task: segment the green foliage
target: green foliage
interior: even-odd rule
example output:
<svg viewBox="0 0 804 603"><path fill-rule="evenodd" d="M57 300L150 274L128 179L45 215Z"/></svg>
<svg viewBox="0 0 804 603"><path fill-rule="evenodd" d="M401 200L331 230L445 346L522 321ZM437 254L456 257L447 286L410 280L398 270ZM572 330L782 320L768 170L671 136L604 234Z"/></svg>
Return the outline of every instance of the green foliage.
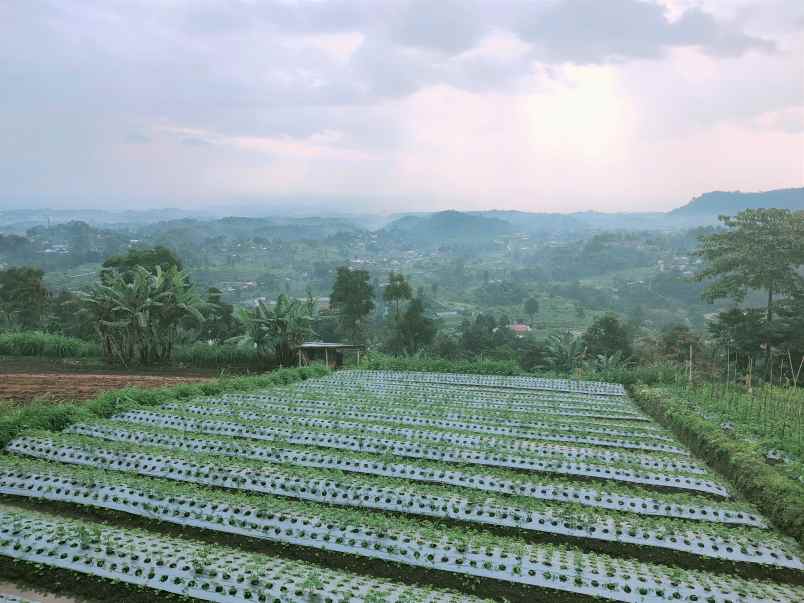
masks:
<svg viewBox="0 0 804 603"><path fill-rule="evenodd" d="M338 267L336 274L336 278L330 298L331 308L337 313L339 321L339 332L353 343L359 343L365 341L365 333L364 320L374 308L374 292L370 282L370 274L364 270L351 270L347 267Z"/></svg>
<svg viewBox="0 0 804 603"><path fill-rule="evenodd" d="M592 356L612 356L617 354L625 358L632 356L632 346L631 337L625 324L621 322L617 316L611 313L607 313L594 321L584 334L583 338L587 353Z"/></svg>
<svg viewBox="0 0 804 603"><path fill-rule="evenodd" d="M436 334L436 328L435 321L426 317L424 313L425 309L421 299L416 298L408 304L404 313L394 324L394 330L389 347L394 351L400 351L410 354L414 354L421 349L431 344Z"/></svg>
<svg viewBox="0 0 804 603"><path fill-rule="evenodd" d="M158 266L164 273L173 268L183 270L182 262L172 250L159 245L152 248L139 248L131 249L124 255L109 257L103 264L102 276L108 275L115 271L126 275L133 274L138 266L146 269L150 272L155 272Z"/></svg>
<svg viewBox="0 0 804 603"><path fill-rule="evenodd" d="M706 396L693 392L686 398L666 388L635 387L631 393L645 409L667 426L671 427L678 437L697 454L732 481L749 501L755 504L781 529L797 540L800 544L804 544L804 484L788 477L779 469L764 462L763 449L750 439L736 437L721 429L718 422L701 415L701 405L706 406ZM729 415L734 421L739 420L733 415Z"/></svg>
<svg viewBox="0 0 804 603"><path fill-rule="evenodd" d="M97 357L101 354L100 348L97 344L84 341L79 339L37 331L0 333L0 355L15 356L37 356L53 358L74 358Z"/></svg>
<svg viewBox="0 0 804 603"><path fill-rule="evenodd" d="M609 355L599 354L587 362L587 366L591 368L596 372L603 372L618 371L627 368L632 362L618 350L613 354Z"/></svg>
<svg viewBox="0 0 804 603"><path fill-rule="evenodd" d="M312 326L316 315L317 302L311 297L304 301L290 298L282 293L273 307L260 301L254 309L241 309L240 318L245 326L246 334L236 339L241 346L255 348L260 356L266 359L273 358L276 362L288 366L294 363L296 351L302 343L314 334Z"/></svg>
<svg viewBox="0 0 804 603"><path fill-rule="evenodd" d="M13 356L59 358L102 358L102 350L97 343L60 335L35 331L0 333L0 356ZM173 360L177 364L201 368L221 369L231 367L240 368L244 367L263 370L275 366L258 355L256 350L230 344L219 344L211 345L201 342L190 345L176 346Z"/></svg>
<svg viewBox="0 0 804 603"><path fill-rule="evenodd" d="M505 375L518 375L524 373L515 361L486 360L481 362L472 360L449 360L441 358L434 358L425 356L405 357L398 357L372 352L366 355L365 362L361 361L361 367L373 370L387 370L441 372L482 374Z"/></svg>
<svg viewBox="0 0 804 603"><path fill-rule="evenodd" d="M71 291L64 290L50 296L45 319L42 326L47 332L90 341L95 339L95 328L80 311L81 303L80 297Z"/></svg>
<svg viewBox="0 0 804 603"><path fill-rule="evenodd" d="M196 384L184 384L156 389L128 388L107 392L91 400L72 403L55 404L47 402L33 402L20 409L0 409L0 447L4 447L10 440L23 431L34 430L60 431L77 422L110 417L114 414L140 407L154 407L168 402L187 399L200 396L217 395L227 392L246 392L274 386L283 385L310 378L322 376L330 371L319 364L306 367L293 369L282 369L256 376L243 376L223 378Z"/></svg>
<svg viewBox="0 0 804 603"><path fill-rule="evenodd" d="M210 345L204 342L197 342L189 345L176 346L174 354L174 363L182 365L201 368L219 369L234 368L248 368L256 370L263 370L272 368L278 365L270 362L258 354L256 349L227 343Z"/></svg>
<svg viewBox="0 0 804 603"><path fill-rule="evenodd" d="M460 345L463 350L463 356L471 358L475 358L481 355L494 357L499 359L501 355L511 359L515 354L513 349L516 339L514 333L508 328L509 322L508 318L500 317L499 321L489 314L478 314L473 321L466 319L462 322L460 329Z"/></svg>
<svg viewBox="0 0 804 603"><path fill-rule="evenodd" d="M35 268L19 267L0 271L0 328L10 329L15 328L30 329L39 327L47 305L48 293L42 282L43 271Z"/></svg>
<svg viewBox="0 0 804 603"><path fill-rule="evenodd" d="M693 331L685 325L672 325L662 330L659 340L659 343L662 355L669 360L681 364L689 361L690 350L692 346L693 362L700 357L703 347L703 342L701 336Z"/></svg>
<svg viewBox="0 0 804 603"><path fill-rule="evenodd" d="M738 352L750 355L758 354L766 338L766 314L762 310L752 309L732 308L719 312L715 320L708 324L709 331L719 345L733 349Z"/></svg>
<svg viewBox="0 0 804 603"><path fill-rule="evenodd" d="M804 287L800 287L793 293L779 302L777 309L778 315L773 328L772 335L776 346L784 350L794 358L804 358Z"/></svg>
<svg viewBox="0 0 804 603"><path fill-rule="evenodd" d="M507 281L490 282L478 288L475 292L476 299L481 303L492 306L501 305L517 305L521 304L527 295L527 291L524 286L517 282Z"/></svg>
<svg viewBox="0 0 804 603"><path fill-rule="evenodd" d="M632 366L627 363L619 366L607 366L585 367L583 371L575 374L577 378L629 385L641 384L645 385L668 384L673 384L685 378L683 367L667 362L641 366Z"/></svg>
<svg viewBox="0 0 804 603"><path fill-rule="evenodd" d="M539 312L539 300L535 297L532 296L525 300L523 307L524 311L530 317L531 321L535 315Z"/></svg>
<svg viewBox="0 0 804 603"><path fill-rule="evenodd" d="M173 265L165 272L158 265L153 272L138 265L129 273L125 275L115 271L108 273L103 280L88 291L81 294L82 304L88 319L94 322L105 358L126 366L134 362L147 365L172 359L178 331L181 321L192 320L203 323L202 309L206 306L190 284L186 274Z"/></svg>
<svg viewBox="0 0 804 603"><path fill-rule="evenodd" d="M0 418L0 448L4 446L21 432L31 430L61 431L70 425L79 421L92 419L97 417L84 406L77 404L62 404L56 405L49 403L33 403L23 408L4 411Z"/></svg>
<svg viewBox="0 0 804 603"><path fill-rule="evenodd" d="M527 371L514 360L459 360L423 355L400 357L370 351L361 362L361 368L376 370L387 370L509 375L520 375L533 374L546 377L567 377L565 370L543 370ZM683 377L683 369L671 363L662 363L649 366L636 367L624 365L605 367L596 371L594 366L579 365L572 377L579 380L591 380L630 385L640 384L644 385L673 384Z"/></svg>
<svg viewBox="0 0 804 603"><path fill-rule="evenodd" d="M804 212L793 212L781 209L748 209L733 217L723 216L719 218L729 230L701 237L701 245L696 254L705 260L705 268L696 275L697 281L711 280L704 292L704 298L711 302L718 299L729 298L741 303L751 290L767 290L766 317L768 322L772 322L774 295L793 293L804 285L804 280L797 270L804 264Z"/></svg>
<svg viewBox="0 0 804 603"><path fill-rule="evenodd" d="M585 354L585 349L582 339L568 331L560 334L553 334L548 337L545 344L545 350L544 354L548 367L555 371L562 372L569 372L573 371L582 364Z"/></svg>
<svg viewBox="0 0 804 603"><path fill-rule="evenodd" d="M235 315L233 305L223 301L221 291L216 288L209 288L205 307L202 311L204 318L198 337L203 341L222 342L242 334L243 325Z"/></svg>
<svg viewBox="0 0 804 603"><path fill-rule="evenodd" d="M413 295L412 289L410 285L405 279L404 274L392 272L389 275L389 284L384 287L383 294L384 301L393 303L395 310L395 316L399 317L399 305L401 301L411 299Z"/></svg>

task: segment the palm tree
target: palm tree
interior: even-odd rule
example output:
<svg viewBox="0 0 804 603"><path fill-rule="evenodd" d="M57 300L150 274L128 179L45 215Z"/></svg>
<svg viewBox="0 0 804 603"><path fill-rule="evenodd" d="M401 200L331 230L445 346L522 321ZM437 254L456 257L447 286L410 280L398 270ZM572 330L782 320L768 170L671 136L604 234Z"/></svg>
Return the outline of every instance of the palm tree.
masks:
<svg viewBox="0 0 804 603"><path fill-rule="evenodd" d="M304 341L314 334L312 326L317 309L317 302L311 297L304 301L290 298L284 294L280 294L273 308L260 300L254 309L242 309L238 317L244 324L247 334L232 339L242 345L250 345L256 347L258 354L265 358L272 356L281 364L286 365L293 364L296 351Z"/></svg>

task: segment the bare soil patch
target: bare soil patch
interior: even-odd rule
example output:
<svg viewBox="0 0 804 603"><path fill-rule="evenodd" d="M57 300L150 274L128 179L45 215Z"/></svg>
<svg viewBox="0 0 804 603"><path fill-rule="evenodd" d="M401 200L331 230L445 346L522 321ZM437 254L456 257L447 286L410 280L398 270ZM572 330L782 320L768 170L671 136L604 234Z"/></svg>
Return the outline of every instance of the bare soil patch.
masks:
<svg viewBox="0 0 804 603"><path fill-rule="evenodd" d="M50 400L56 402L72 400L84 400L93 398L103 392L128 387L154 388L209 380L208 378L197 376L184 376L113 374L107 373L99 374L42 372L44 373L0 373L0 400L9 400L13 402L25 402L33 400Z"/></svg>

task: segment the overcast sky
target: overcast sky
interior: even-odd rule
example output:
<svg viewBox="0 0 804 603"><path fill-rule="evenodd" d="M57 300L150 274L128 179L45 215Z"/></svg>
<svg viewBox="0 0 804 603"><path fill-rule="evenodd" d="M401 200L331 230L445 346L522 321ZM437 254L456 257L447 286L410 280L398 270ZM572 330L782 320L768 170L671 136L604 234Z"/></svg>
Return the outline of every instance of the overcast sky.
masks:
<svg viewBox="0 0 804 603"><path fill-rule="evenodd" d="M205 206L302 200L345 210L389 211L454 208L507 208L540 211L668 209L708 190L760 190L804 185L804 2L797 0L245 0L0 0L0 207L70 207Z"/></svg>

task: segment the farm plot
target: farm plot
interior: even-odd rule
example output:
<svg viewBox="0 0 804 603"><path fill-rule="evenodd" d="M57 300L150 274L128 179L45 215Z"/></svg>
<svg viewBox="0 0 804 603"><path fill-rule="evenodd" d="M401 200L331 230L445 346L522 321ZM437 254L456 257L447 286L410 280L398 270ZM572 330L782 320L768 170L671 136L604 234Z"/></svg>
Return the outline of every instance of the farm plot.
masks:
<svg viewBox="0 0 804 603"><path fill-rule="evenodd" d="M211 601L472 601L475 594L500 601L532 601L547 596L561 600L761 602L804 601L804 556L798 544L774 530L753 508L736 498L728 485L644 414L616 386L534 378L358 371L345 371L319 379L246 395L227 394L164 404L161 408L130 408L109 419L76 423L63 432L27 432L11 442L0 462L0 496L29 505L68 505L93 518L122 513L137 525L179 525L225 543L238 536L282 550L311 551L312 566L274 556L256 558L240 551L45 516L0 510L0 520L15 527L0 534L0 554ZM134 542L146 552L136 558L109 552L106 542ZM391 581L381 579L376 562L398 568ZM350 567L352 573L334 573L329 564ZM210 555L216 562L198 562L198 555Z"/></svg>
<svg viewBox="0 0 804 603"><path fill-rule="evenodd" d="M0 400L7 400L22 403L34 400L49 400L55 402L70 400L82 400L91 398L102 392L128 387L156 388L187 383L209 380L202 377L159 376L149 375L60 373L55 372L41 373L9 373L1 372L0 377Z"/></svg>

